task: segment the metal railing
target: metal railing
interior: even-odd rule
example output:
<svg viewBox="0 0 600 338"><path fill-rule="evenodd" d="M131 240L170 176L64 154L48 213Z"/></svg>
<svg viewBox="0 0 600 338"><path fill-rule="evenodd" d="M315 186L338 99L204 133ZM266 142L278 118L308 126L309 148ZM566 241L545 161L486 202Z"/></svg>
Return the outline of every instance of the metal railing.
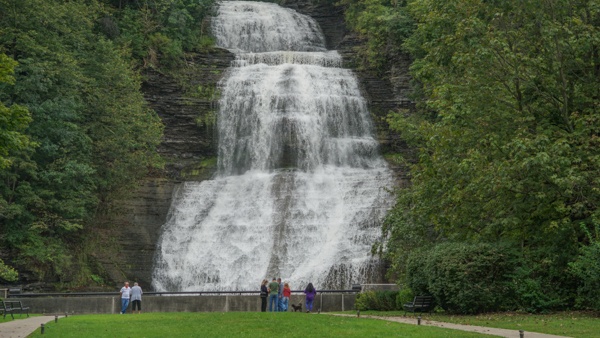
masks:
<svg viewBox="0 0 600 338"><path fill-rule="evenodd" d="M189 295L193 296L216 295L259 295L261 291L185 291L163 292L157 292L149 291L142 293L146 296L174 296ZM116 291L117 292L71 292L49 293L27 293L9 294L9 297L18 298L50 297L79 297L102 296L118 296L120 292ZM317 293L323 294L326 293L357 293L361 290L352 289L347 290L317 290ZM291 290L292 294L302 294L304 290Z"/></svg>

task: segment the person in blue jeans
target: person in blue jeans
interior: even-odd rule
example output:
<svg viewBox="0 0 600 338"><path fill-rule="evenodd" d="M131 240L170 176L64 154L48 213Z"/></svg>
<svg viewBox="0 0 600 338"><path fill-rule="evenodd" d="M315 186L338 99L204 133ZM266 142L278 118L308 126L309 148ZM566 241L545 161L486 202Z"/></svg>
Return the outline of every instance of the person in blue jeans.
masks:
<svg viewBox="0 0 600 338"><path fill-rule="evenodd" d="M125 314L128 307L130 299L131 289L129 286L129 282L125 282L123 287L122 287L120 291L121 301L121 305L122 305L120 314Z"/></svg>
<svg viewBox="0 0 600 338"><path fill-rule="evenodd" d="M277 311L280 312L284 311L283 308L284 307L283 300L283 286L282 279L278 277L277 281L279 285L278 292L278 302Z"/></svg>
<svg viewBox="0 0 600 338"><path fill-rule="evenodd" d="M269 288L268 286L269 294L269 312L277 311L278 307L279 283L278 284L275 278L273 278L271 283L269 283Z"/></svg>
<svg viewBox="0 0 600 338"><path fill-rule="evenodd" d="M291 297L291 289L288 282L284 282L283 291L283 311L285 312L288 310L290 297Z"/></svg>

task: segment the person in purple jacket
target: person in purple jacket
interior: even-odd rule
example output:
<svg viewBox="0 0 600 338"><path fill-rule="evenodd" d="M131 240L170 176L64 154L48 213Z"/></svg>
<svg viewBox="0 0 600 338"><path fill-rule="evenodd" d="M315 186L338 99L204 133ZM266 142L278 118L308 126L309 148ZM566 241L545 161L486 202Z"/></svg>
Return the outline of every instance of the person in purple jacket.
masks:
<svg viewBox="0 0 600 338"><path fill-rule="evenodd" d="M317 292L312 283L309 283L304 291L304 292L306 296L306 305L307 313L311 312L313 307L313 303L316 296Z"/></svg>

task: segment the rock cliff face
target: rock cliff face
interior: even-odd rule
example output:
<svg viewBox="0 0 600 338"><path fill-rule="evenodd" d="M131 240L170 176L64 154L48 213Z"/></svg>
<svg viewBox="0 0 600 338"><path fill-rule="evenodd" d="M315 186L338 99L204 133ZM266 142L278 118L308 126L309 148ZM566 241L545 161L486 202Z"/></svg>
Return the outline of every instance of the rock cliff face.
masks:
<svg viewBox="0 0 600 338"><path fill-rule="evenodd" d="M150 287L155 248L160 234L160 229L166 220L173 193L183 180L201 180L210 178L214 171L217 153L214 127L216 102L218 98L217 84L234 58L227 50L215 49L203 54L198 54L186 61L185 66L171 74L163 74L153 70L147 70L144 74L143 91L147 101L160 117L164 125L164 135L159 151L166 161L164 172L156 173L143 180L131 197L121 202L120 210L114 219L114 228L111 236L115 238L119 251L113 255L102 255L99 260L112 284L121 285L124 280L138 281L147 291Z"/></svg>
<svg viewBox="0 0 600 338"><path fill-rule="evenodd" d="M344 19L344 8L325 3L314 3L310 0L284 0L282 5L296 10L301 13L311 16L317 20L325 34L328 49L337 50L344 59L344 67L353 69L359 79L363 93L369 104L369 108L375 124L378 139L379 139L382 153L404 153L408 151L406 147L399 139L398 135L390 131L389 127L385 120L389 112L401 109L412 110L415 106L409 98L410 84L411 78L409 74L410 59L408 55L398 55L391 63L391 67L383 74L379 74L359 68L356 51L364 42L357 34L347 29ZM404 184L407 178L407 168L396 165L391 165L398 178L399 184Z"/></svg>
<svg viewBox="0 0 600 338"><path fill-rule="evenodd" d="M185 65L169 74L163 74L153 70L149 70L144 73L144 82L142 88L145 98L160 117L165 126L163 140L159 148L161 155L167 159L166 176L174 180L205 179L211 170L203 172L199 169L210 169L211 159L217 157L217 143L214 125L216 121L216 107L219 96L217 84L235 57L226 50L216 48L203 54L197 54L185 62Z"/></svg>
<svg viewBox="0 0 600 338"><path fill-rule="evenodd" d="M221 79L234 56L227 51L216 49L204 54L195 55L176 75L162 74L152 70L146 71L142 89L149 104L160 116L165 126L164 138L159 150L166 160L165 170L144 180L132 197L122 203L122 210L116 218L116 239L121 249L116 258L100 260L112 283L119 285L125 280L136 280L148 291L150 287L155 246L160 235L160 228L166 219L174 190L185 180L202 180L210 177L214 171L216 155L215 112L218 96L217 82ZM356 71L372 114L383 151L402 151L402 146L390 132L384 119L388 112L400 108L410 108L411 104L406 95L409 89L408 58L402 57L397 60L391 70L383 77L360 70ZM343 9L332 5L312 4L305 0L296 1L288 0L282 4L313 17L320 23L326 37L328 49L337 49L343 57L347 68L354 68L354 49L362 43L358 37L347 30L344 24ZM404 179L404 169L395 167L400 184Z"/></svg>

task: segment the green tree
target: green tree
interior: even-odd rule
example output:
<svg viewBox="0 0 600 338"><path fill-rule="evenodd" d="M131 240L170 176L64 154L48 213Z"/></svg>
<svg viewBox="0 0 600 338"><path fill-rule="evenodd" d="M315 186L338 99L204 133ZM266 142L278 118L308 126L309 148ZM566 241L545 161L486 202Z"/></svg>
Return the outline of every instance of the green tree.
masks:
<svg viewBox="0 0 600 338"><path fill-rule="evenodd" d="M0 0L0 49L17 61L14 86L5 88L0 94L2 101L27 107L33 118L26 131L27 135L39 145L35 150L24 149L14 156L11 166L0 171L0 189L4 210L0 217L0 239L13 258L10 263L25 267L41 278L71 278L74 273L73 256L85 231L93 231L93 217L108 204L109 198L129 189L147 172L149 167L161 165L155 149L160 140L162 127L156 114L147 107L140 92L140 78L130 66L130 54L105 38L100 27L109 10L94 0L84 2L28 0Z"/></svg>
<svg viewBox="0 0 600 338"><path fill-rule="evenodd" d="M13 282L18 280L18 275L17 271L12 268L13 267L7 266L0 258L0 279L3 279L10 282Z"/></svg>
<svg viewBox="0 0 600 338"><path fill-rule="evenodd" d="M600 287L600 267L598 263L600 259L600 225L595 224L591 231L586 226L582 226L589 242L581 246L577 259L569 264L571 271L583 282L579 285L578 292L578 296L576 300L578 306L585 308L591 308L595 310L600 310L600 297L597 292Z"/></svg>
<svg viewBox="0 0 600 338"><path fill-rule="evenodd" d="M148 108L140 89L140 78L131 68L125 55L109 41L101 39L94 45L93 52L85 57L84 73L87 77L86 88L82 94L82 99L85 103L83 110L86 120L84 126L87 134L92 141L92 150L94 154L91 164L96 174L96 190L103 201L111 201L116 197L113 193L119 194L132 188L136 181L131 181L131 177L143 177L147 172L148 168L161 166L161 160L155 150L162 135L163 126L157 115Z"/></svg>
<svg viewBox="0 0 600 338"><path fill-rule="evenodd" d="M211 12L216 0L145 0L143 1L134 1L118 2L119 11L115 13L119 33L115 40L120 44L130 46L134 57L143 62L144 67L161 67L178 65L183 59L186 52L197 52L213 45L204 20ZM116 1L106 1L116 6Z"/></svg>
<svg viewBox="0 0 600 338"><path fill-rule="evenodd" d="M29 112L25 107L15 104L7 107L4 103L0 101L0 172L12 166L15 155L22 151L30 151L35 145L24 131L32 120ZM4 54L0 54L0 91L6 86L14 84L14 68L17 64L16 62ZM16 281L18 277L17 271L0 259L0 278L10 282ZM8 217L11 212L8 201L2 196L0 196L0 219ZM0 240L4 237L0 233Z"/></svg>
<svg viewBox="0 0 600 338"><path fill-rule="evenodd" d="M0 170L10 166L12 162L9 155L12 151L25 149L34 145L24 131L31 121L31 117L28 111L25 107L16 104L7 107L4 103L0 101ZM14 84L14 67L18 64L5 54L0 54L0 90L4 86Z"/></svg>
<svg viewBox="0 0 600 338"><path fill-rule="evenodd" d="M347 24L365 40L365 44L358 47L358 53L361 58L361 66L381 72L390 67L391 63L401 51L402 44L406 38L410 36L414 28L414 23L406 11L406 1L402 0L340 0L338 4L345 7L345 17Z"/></svg>
<svg viewBox="0 0 600 338"><path fill-rule="evenodd" d="M531 273L542 282L541 288L567 294L574 286L563 272L575 255L581 233L579 223L590 224L598 218L599 189L598 163L600 72L599 44L600 40L600 12L596 1L524 1L514 2L471 0L456 2L408 1L408 10L418 27L404 45L415 59L410 70L419 84L418 112L407 117L402 114L393 114L388 121L418 152L417 163L411 169L412 187L401 191L396 209L388 220L392 240L388 245L395 259L402 259L403 242L410 234L435 238L478 242L513 241L533 263ZM414 228L419 229L402 235L398 229Z"/></svg>

